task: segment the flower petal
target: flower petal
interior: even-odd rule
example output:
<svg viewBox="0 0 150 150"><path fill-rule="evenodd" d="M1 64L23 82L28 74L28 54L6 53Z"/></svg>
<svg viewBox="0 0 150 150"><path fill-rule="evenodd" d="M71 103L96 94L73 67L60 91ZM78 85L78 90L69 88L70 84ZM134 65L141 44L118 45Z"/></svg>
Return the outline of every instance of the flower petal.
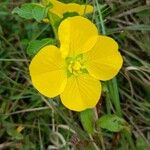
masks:
<svg viewBox="0 0 150 150"><path fill-rule="evenodd" d="M70 17L66 19L63 21L62 22L59 27L58 32L59 37L61 45L60 49L62 53L63 57L66 57L70 55L75 55L83 53L89 51L95 44L97 40L98 32L96 27L92 22L87 19L80 16L76 16L74 17Z"/></svg>
<svg viewBox="0 0 150 150"><path fill-rule="evenodd" d="M87 13L92 13L93 11L93 6L89 5L81 5L74 3L68 3L70 4L66 4L65 7L65 11L68 12L76 12L80 15L83 15Z"/></svg>
<svg viewBox="0 0 150 150"><path fill-rule="evenodd" d="M95 106L99 100L101 93L101 83L97 80L93 78L87 74L81 74L83 75L76 76L72 76L69 78L68 79L67 84L64 91L63 92L60 96L61 98L62 103L68 108L75 111L81 111L86 109L89 108L95 107Z"/></svg>
<svg viewBox="0 0 150 150"><path fill-rule="evenodd" d="M122 65L123 61L123 59L118 50L118 45L116 41L109 37L105 36L99 36L98 40L94 47L89 51L85 54L87 58L87 67L90 74L91 75L97 79L102 80L108 80L113 78L119 71Z"/></svg>
<svg viewBox="0 0 150 150"><path fill-rule="evenodd" d="M63 18L63 14L69 12L76 12L80 15L84 15L86 13L92 13L93 11L93 7L90 5L80 5L75 3L71 3L67 4L60 2L56 0L49 0L49 3L50 1L53 5L54 6L50 9L50 13L51 11L54 15L55 14L61 18Z"/></svg>
<svg viewBox="0 0 150 150"><path fill-rule="evenodd" d="M58 48L50 45L51 46L46 46L40 50L37 54L32 60L29 67L30 74L33 85L39 92L48 97L54 97L60 94L64 89L66 85L67 80L67 76L65 72L64 66L64 62L62 58L61 59L61 54Z"/></svg>
<svg viewBox="0 0 150 150"><path fill-rule="evenodd" d="M65 4L56 0L49 0L49 2L53 4L53 6L49 11L58 16L61 18L63 18L63 14L64 14L66 7L65 9Z"/></svg>

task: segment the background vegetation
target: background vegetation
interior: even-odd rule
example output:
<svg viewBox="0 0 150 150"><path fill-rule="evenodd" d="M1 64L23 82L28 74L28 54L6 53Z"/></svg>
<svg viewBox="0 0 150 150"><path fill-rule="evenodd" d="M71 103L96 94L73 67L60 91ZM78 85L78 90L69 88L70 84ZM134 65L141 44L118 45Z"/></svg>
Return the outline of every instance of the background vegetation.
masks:
<svg viewBox="0 0 150 150"><path fill-rule="evenodd" d="M91 16L89 16L97 26L100 32L103 33L102 27L106 28L106 34L116 39L119 43L121 52L124 59L124 65L120 73L117 77L117 82L119 91L120 99L116 98L116 93L113 93L115 87L104 88L104 91L100 101L97 107L97 112L99 117L109 113L120 114L129 123L131 134L127 135L127 132L112 132L103 129L96 134L90 135L85 131L80 120L79 113L69 111L69 110L63 107L57 97L55 101L47 99L39 94L33 87L31 84L28 69L29 63L31 59L26 50L30 42L38 39L54 37L51 27L43 22L39 23L35 22L35 20L25 20L16 15L12 14L12 10L23 3L32 1L26 0L19 1L15 0L0 0L0 149L23 150L29 150L60 149L64 150L71 149L95 149L99 146L99 149L118 150L150 150L150 140L150 0L95 0L88 2L94 5L95 9L95 13ZM75 0L71 0L75 2L82 3L84 1Z"/></svg>

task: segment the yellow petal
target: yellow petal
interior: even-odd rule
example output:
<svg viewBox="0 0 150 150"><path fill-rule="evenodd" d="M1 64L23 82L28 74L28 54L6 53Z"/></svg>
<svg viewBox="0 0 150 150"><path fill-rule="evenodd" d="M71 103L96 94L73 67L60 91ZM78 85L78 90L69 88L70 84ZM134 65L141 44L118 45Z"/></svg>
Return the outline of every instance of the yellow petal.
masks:
<svg viewBox="0 0 150 150"><path fill-rule="evenodd" d="M60 49L62 53L63 57L65 57L80 54L89 51L95 44L96 43L98 34L96 26L90 21L87 19L80 16L76 16L74 17L70 17L66 19L63 21L62 22L59 27L58 32L59 37L61 45Z"/></svg>
<svg viewBox="0 0 150 150"><path fill-rule="evenodd" d="M76 12L80 15L83 15L87 13L92 13L93 11L93 7L90 5L81 5L74 3L68 3L70 4L66 4L65 7L65 11L68 12Z"/></svg>
<svg viewBox="0 0 150 150"><path fill-rule="evenodd" d="M60 2L56 0L49 0L49 3L50 1L53 5L54 6L50 9L50 13L51 12L62 18L64 13L71 12L76 12L80 15L82 15L86 13L90 13L93 12L93 7L90 5L80 5L75 3L71 3L67 4Z"/></svg>
<svg viewBox="0 0 150 150"><path fill-rule="evenodd" d="M58 48L50 45L51 46L46 46L40 50L37 54L32 60L29 67L30 74L33 86L41 93L46 96L49 97L54 97L60 94L64 89L66 85L67 80L67 76L64 67L64 62L62 58L61 59L61 54Z"/></svg>
<svg viewBox="0 0 150 150"><path fill-rule="evenodd" d="M68 108L75 111L80 111L84 110L88 108L92 108L95 107L95 106L99 100L101 93L101 85L99 81L93 78L87 74L81 74L83 75L76 76L72 76L69 78L68 79L67 84L63 93L60 95L62 103Z"/></svg>
<svg viewBox="0 0 150 150"><path fill-rule="evenodd" d="M49 0L49 2L53 4L53 6L49 11L58 16L61 18L62 18L65 11L65 4L56 0Z"/></svg>
<svg viewBox="0 0 150 150"><path fill-rule="evenodd" d="M90 74L91 75L97 79L102 80L108 80L113 78L119 71L122 65L123 61L123 59L118 50L118 45L116 41L109 37L105 36L99 36L98 40L95 46L91 50L86 53L85 57L87 57L87 67Z"/></svg>

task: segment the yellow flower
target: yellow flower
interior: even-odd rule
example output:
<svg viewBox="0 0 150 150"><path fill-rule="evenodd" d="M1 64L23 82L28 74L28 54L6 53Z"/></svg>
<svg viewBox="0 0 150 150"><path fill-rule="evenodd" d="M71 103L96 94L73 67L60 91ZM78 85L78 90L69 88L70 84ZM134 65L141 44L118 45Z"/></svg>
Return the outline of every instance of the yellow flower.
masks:
<svg viewBox="0 0 150 150"><path fill-rule="evenodd" d="M89 13L93 12L93 7L90 5L81 5L74 3L70 3L66 4L58 1L56 0L47 0L51 3L52 3L53 6L49 11L54 14L60 17L61 18L64 16L62 15L68 12L76 12L80 15L84 15L85 13Z"/></svg>
<svg viewBox="0 0 150 150"><path fill-rule="evenodd" d="M48 45L41 49L33 59L29 67L31 77L33 85L39 92L48 97L54 97L60 95L61 100L64 105L71 110L80 111L90 108L95 106L99 100L101 93L101 84L99 80L105 81L113 78L119 71L122 65L123 60L118 50L118 44L111 38L106 36L98 35L97 29L95 25L87 19L80 16L76 16L74 17L70 17L61 22L58 30L58 34L60 42L60 49L52 45Z"/></svg>

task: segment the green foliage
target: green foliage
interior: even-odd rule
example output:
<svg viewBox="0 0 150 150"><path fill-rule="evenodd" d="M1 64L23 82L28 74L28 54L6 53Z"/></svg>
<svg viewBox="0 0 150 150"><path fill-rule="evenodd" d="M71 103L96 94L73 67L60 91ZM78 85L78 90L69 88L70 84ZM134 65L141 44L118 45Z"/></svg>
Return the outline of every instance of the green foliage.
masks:
<svg viewBox="0 0 150 150"><path fill-rule="evenodd" d="M22 140L23 139L23 135L21 133L17 132L17 130L12 128L8 128L7 131L8 135L12 137L14 139L18 140Z"/></svg>
<svg viewBox="0 0 150 150"><path fill-rule="evenodd" d="M93 143L97 144L100 148L103 143L105 148L109 150L113 144L115 150L134 150L132 146L134 142L136 150L149 150L148 144L150 140L149 136L150 118L150 102L149 67L150 69L149 60L150 52L149 45L150 41L149 36L150 26L150 21L148 17L150 17L148 1L141 0L141 1L136 0L128 1L121 0L112 2L106 1L102 4L95 5L95 12L91 19L101 31L101 22L99 18L99 9L101 10L104 23L108 35L115 38L119 42L120 51L123 55L124 59L124 66L122 69L121 74L117 76L117 84L120 97L120 101L115 97L119 94L115 92L116 87L114 86L110 87L112 94L109 92L106 83L103 87L102 101L101 106L97 106L98 114L99 118L103 114L115 113L119 114L120 110L125 117L126 117L128 124L123 120L120 118L114 123L111 118L104 122L104 126L106 130L102 130L102 133L96 133L92 134L93 139L90 139L87 132L93 133L94 127L94 119L92 111L89 116L85 115L81 125L78 119L78 114L67 110L57 101L53 101L49 100L43 101L43 97L31 86L28 71L28 62L37 52L45 44L50 40L54 39L50 25L45 25L44 22L39 24L30 20L27 22L11 13L13 8L16 7L13 12L26 19L35 19L38 21L44 19L47 10L45 10L45 14L41 6L36 6L37 10L32 12L32 6L23 7L23 1L16 1L4 0L0 2L0 87L0 147L3 146L3 149L19 149L25 150L46 149L50 145L54 146L50 140L49 136L51 135L53 125L66 143L70 143L74 132L78 134L82 133L83 140L80 136L78 144L81 149L93 149ZM51 17L54 25L58 28L61 19L54 14L49 17ZM133 125L130 135L127 137L124 130L129 128L127 124ZM16 130L20 123L24 128L20 134ZM115 136L114 132L121 132L121 135L118 140L113 136ZM63 2L82 2L78 0L60 0ZM69 149L70 145L66 145L61 149ZM26 46L29 40L33 41L30 42L27 50ZM97 125L97 128L102 128L102 125ZM59 149L59 144L55 146ZM67 17L72 14L67 14L66 17ZM55 110L48 107L49 105ZM75 144L72 145L77 149ZM24 45L22 41L26 41ZM70 130L74 130L73 134ZM49 34L51 38L49 39ZM30 58L27 54L31 56Z"/></svg>
<svg viewBox="0 0 150 150"><path fill-rule="evenodd" d="M53 45L57 42L53 39L51 38L44 38L46 39L39 40L35 40L30 42L28 47L27 48L27 53L29 56L33 56L43 47L47 45Z"/></svg>
<svg viewBox="0 0 150 150"><path fill-rule="evenodd" d="M85 130L89 133L94 133L94 113L92 109L87 109L87 110L80 112L80 118L83 126Z"/></svg>
<svg viewBox="0 0 150 150"><path fill-rule="evenodd" d="M138 137L136 141L136 150L149 150L148 144L146 142L142 137Z"/></svg>
<svg viewBox="0 0 150 150"><path fill-rule="evenodd" d="M26 3L24 4L20 7L21 8L17 7L12 11L13 15L15 13L19 15L21 17L27 19L34 19L39 22L43 20L47 15L49 9L52 8L52 3L50 6L50 4L46 7L43 6L39 4L35 3Z"/></svg>
<svg viewBox="0 0 150 150"><path fill-rule="evenodd" d="M150 8L146 10L144 10L136 14L137 16L142 17L149 17L150 15Z"/></svg>
<svg viewBox="0 0 150 150"><path fill-rule="evenodd" d="M129 127L126 121L123 119L115 115L105 115L103 116L97 120L96 125L97 123L97 127L98 127L109 130L109 131L114 132L119 132L124 130L128 130L129 132Z"/></svg>

